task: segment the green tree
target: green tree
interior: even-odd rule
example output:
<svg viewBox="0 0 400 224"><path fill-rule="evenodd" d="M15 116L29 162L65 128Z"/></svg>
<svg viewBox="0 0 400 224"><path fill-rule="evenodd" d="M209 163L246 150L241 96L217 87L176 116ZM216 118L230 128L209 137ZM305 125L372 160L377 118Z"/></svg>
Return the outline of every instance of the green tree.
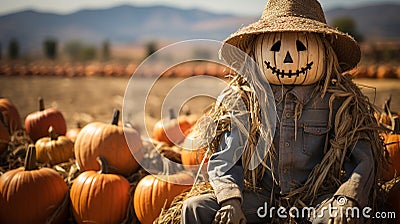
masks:
<svg viewBox="0 0 400 224"><path fill-rule="evenodd" d="M19 53L20 49L18 41L14 38L12 38L9 43L8 48L8 57L13 60L18 58L19 57Z"/></svg>
<svg viewBox="0 0 400 224"><path fill-rule="evenodd" d="M88 45L85 44L80 41L75 40L66 43L64 48L64 52L68 55L70 59L75 60L92 60L96 58L96 49L94 46Z"/></svg>
<svg viewBox="0 0 400 224"><path fill-rule="evenodd" d="M109 60L111 56L110 44L109 40L105 40L102 44L102 56L104 60Z"/></svg>
<svg viewBox="0 0 400 224"><path fill-rule="evenodd" d="M80 57L78 57L82 60L92 60L96 58L96 48L93 46L91 46L87 45L89 46L85 46L81 49L80 53Z"/></svg>
<svg viewBox="0 0 400 224"><path fill-rule="evenodd" d="M64 47L64 51L70 58L75 60L78 59L82 48L83 48L83 44L79 41L75 40L74 41L70 41L66 43Z"/></svg>
<svg viewBox="0 0 400 224"><path fill-rule="evenodd" d="M363 36L358 32L356 23L352 17L347 17L340 17L333 20L333 26L337 28L341 31L347 33L352 36L358 41L360 42L363 41Z"/></svg>
<svg viewBox="0 0 400 224"><path fill-rule="evenodd" d="M150 56L151 55L157 51L157 44L154 42L149 42L146 46L146 57Z"/></svg>
<svg viewBox="0 0 400 224"><path fill-rule="evenodd" d="M50 38L48 39L46 39L43 43L44 55L45 53L46 58L54 60L57 56L57 40Z"/></svg>

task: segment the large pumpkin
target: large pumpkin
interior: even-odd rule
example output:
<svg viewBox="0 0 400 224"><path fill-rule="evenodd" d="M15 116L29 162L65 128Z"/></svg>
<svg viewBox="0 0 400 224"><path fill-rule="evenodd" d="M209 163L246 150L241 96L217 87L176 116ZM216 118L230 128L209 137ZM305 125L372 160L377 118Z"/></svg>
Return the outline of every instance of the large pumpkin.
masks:
<svg viewBox="0 0 400 224"><path fill-rule="evenodd" d="M259 67L263 72L267 79L271 84L282 85L307 85L315 83L320 80L325 73L325 48L318 34L313 33L291 32L277 32L275 33L271 33L261 34L257 37L255 45L255 59Z"/></svg>
<svg viewBox="0 0 400 224"><path fill-rule="evenodd" d="M0 122L0 155L8 148L8 144L10 140L10 136L8 130L3 124L4 123Z"/></svg>
<svg viewBox="0 0 400 224"><path fill-rule="evenodd" d="M22 129L22 124L20 115L17 109L14 105L9 99L5 98L0 98L0 113L2 114L4 123L7 128L9 132L11 135L14 131Z"/></svg>
<svg viewBox="0 0 400 224"><path fill-rule="evenodd" d="M200 165L203 159L206 155L207 148L203 145L201 143L199 134L194 131L189 133L182 144L183 148L181 152L181 156L182 164L186 166L189 165ZM205 163L207 163L208 159L207 160L206 158Z"/></svg>
<svg viewBox="0 0 400 224"><path fill-rule="evenodd" d="M167 176L155 175L149 175L143 178L138 184L135 191L134 196L134 206L135 212L139 220L143 224L148 224L152 223L158 217L160 213L162 208L169 208L173 199L178 195L192 187L186 184L193 184L193 179L190 175L183 173L176 174ZM165 181L168 177L169 182ZM181 183L183 184L176 184Z"/></svg>
<svg viewBox="0 0 400 224"><path fill-rule="evenodd" d="M52 126L57 133L61 135L65 135L67 127L66 126L66 122L61 112L54 108L45 109L44 102L43 98L39 98L39 111L29 114L25 119L25 128L27 132L33 141L36 142L39 138L47 136L49 127Z"/></svg>
<svg viewBox="0 0 400 224"><path fill-rule="evenodd" d="M36 155L37 161L44 163L49 163L47 164L53 165L69 161L70 158L73 158L73 154L74 144L71 140L64 136L58 136L52 126L50 126L49 131L49 137L44 137L38 140L35 145L36 147Z"/></svg>
<svg viewBox="0 0 400 224"><path fill-rule="evenodd" d="M0 177L0 223L45 223L61 205L66 195L68 188L61 176L55 171L49 168L45 168L37 169L35 162L35 146L30 146L27 151L25 166L7 172ZM64 210L58 218L53 219L60 223L64 223L67 215L67 209Z"/></svg>
<svg viewBox="0 0 400 224"><path fill-rule="evenodd" d="M390 180L394 178L396 174L396 176L400 176L400 135L398 134L383 134L384 139L384 143L385 143L387 148L389 160L388 169L384 171L383 178L385 180Z"/></svg>
<svg viewBox="0 0 400 224"><path fill-rule="evenodd" d="M142 146L140 135L134 128L123 128L118 126L119 112L117 109L114 113L112 124L108 124L99 122L94 122L87 125L80 131L75 142L74 149L75 158L81 171L92 170L99 170L100 166L96 160L98 156L104 157L108 162L110 166L110 172L121 174L127 176L136 171L139 166L132 153L137 153ZM140 159L139 155L135 154L135 157ZM127 143L127 139L129 142L130 148Z"/></svg>
<svg viewBox="0 0 400 224"><path fill-rule="evenodd" d="M80 174L73 182L70 193L73 214L77 223L120 223L125 218L130 196L130 184L125 178L119 175L108 173L108 166L106 160L100 157L98 160L102 169L98 172L94 171L87 171Z"/></svg>
<svg viewBox="0 0 400 224"><path fill-rule="evenodd" d="M186 116L180 116L178 119L175 115L172 109L170 111L170 115L169 119L166 119L158 121L155 125L153 129L153 138L158 141L164 142L171 146L175 144L176 145L182 142L185 138L185 136L191 127L192 126L191 122L190 118L189 120Z"/></svg>

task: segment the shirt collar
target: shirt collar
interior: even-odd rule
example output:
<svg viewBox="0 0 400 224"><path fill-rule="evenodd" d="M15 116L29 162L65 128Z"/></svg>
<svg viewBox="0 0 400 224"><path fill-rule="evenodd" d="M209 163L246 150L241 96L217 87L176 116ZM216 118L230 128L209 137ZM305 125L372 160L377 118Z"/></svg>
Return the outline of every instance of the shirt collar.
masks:
<svg viewBox="0 0 400 224"><path fill-rule="evenodd" d="M313 94L316 90L317 84L313 84L313 85L290 86L280 85L271 85L271 88L274 94L275 100L278 104L279 103L283 100L283 97L287 94L291 94L303 105L304 105L311 99Z"/></svg>

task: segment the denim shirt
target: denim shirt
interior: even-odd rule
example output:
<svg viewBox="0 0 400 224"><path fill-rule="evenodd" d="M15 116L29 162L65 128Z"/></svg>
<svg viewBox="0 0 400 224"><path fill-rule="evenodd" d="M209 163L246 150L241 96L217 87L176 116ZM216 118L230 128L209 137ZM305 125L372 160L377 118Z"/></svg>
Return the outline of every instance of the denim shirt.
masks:
<svg viewBox="0 0 400 224"><path fill-rule="evenodd" d="M313 168L323 159L326 140L334 136L334 131L328 129L334 125L328 125L329 115L329 100L331 95L328 93L321 99L321 93L314 93L315 85L304 86L285 87L270 85L275 97L277 116L276 130L273 142L277 155L273 165L274 175L279 185L274 185L271 172L267 171L262 180L262 188L269 190L273 187L283 196L305 183ZM211 156L208 166L209 179L219 203L232 198L242 199L244 177L241 161L236 159L237 150L245 146L240 140L238 130L234 128L229 132L224 132L218 151ZM373 156L369 142L365 140L359 140L352 150L350 156L346 157L343 169L345 170L347 180L337 191L333 193L351 198L358 202L360 206L366 206L368 202L368 195L373 183L374 169ZM296 102L304 106L295 125L295 114ZM339 99L333 102L333 119L341 103ZM226 172L226 166L232 167Z"/></svg>

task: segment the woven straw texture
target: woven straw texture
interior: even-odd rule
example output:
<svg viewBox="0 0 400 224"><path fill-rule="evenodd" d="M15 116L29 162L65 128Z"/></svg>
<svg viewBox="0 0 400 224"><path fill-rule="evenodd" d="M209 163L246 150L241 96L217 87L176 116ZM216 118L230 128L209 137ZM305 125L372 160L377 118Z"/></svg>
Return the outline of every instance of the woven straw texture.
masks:
<svg viewBox="0 0 400 224"><path fill-rule="evenodd" d="M342 72L347 71L355 67L361 59L361 51L356 41L349 35L328 26L321 6L317 0L269 0L260 19L256 22L240 29L225 40L221 50L221 56L229 63L233 63L244 59L239 57L232 51L232 47L227 47L227 45L232 45L245 52L249 52L249 47L251 47L256 35L264 33L281 32L308 32L319 33L329 40L338 58Z"/></svg>

